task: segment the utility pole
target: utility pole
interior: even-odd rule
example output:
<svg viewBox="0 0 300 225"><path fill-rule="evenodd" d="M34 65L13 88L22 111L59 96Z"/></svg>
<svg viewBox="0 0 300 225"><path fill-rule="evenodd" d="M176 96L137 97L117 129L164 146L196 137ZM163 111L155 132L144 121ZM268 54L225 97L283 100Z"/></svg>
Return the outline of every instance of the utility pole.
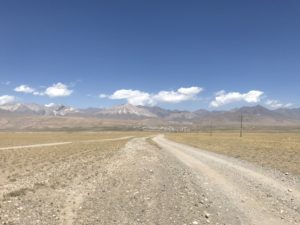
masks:
<svg viewBox="0 0 300 225"><path fill-rule="evenodd" d="M212 136L212 121L210 121L210 136Z"/></svg>
<svg viewBox="0 0 300 225"><path fill-rule="evenodd" d="M240 137L244 136L243 135L243 115L241 112L241 117L240 130Z"/></svg>

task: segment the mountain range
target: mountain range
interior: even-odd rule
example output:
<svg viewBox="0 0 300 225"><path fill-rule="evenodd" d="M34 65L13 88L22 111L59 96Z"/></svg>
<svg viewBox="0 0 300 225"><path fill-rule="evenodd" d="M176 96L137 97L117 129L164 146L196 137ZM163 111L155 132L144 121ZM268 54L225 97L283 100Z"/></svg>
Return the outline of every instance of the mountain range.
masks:
<svg viewBox="0 0 300 225"><path fill-rule="evenodd" d="M242 114L245 125L254 127L265 126L300 126L300 108L283 108L271 110L259 105L242 107L226 111L211 111L200 109L195 111L173 110L165 109L160 107L138 106L127 104L115 106L108 108L94 108L78 109L68 106L56 104L41 105L32 103L31 104L23 103L9 103L11 104L0 105L0 129L25 129L70 128L74 127L81 128L108 126L145 127L173 126L204 127L211 126L212 123L215 126L237 126L240 122Z"/></svg>

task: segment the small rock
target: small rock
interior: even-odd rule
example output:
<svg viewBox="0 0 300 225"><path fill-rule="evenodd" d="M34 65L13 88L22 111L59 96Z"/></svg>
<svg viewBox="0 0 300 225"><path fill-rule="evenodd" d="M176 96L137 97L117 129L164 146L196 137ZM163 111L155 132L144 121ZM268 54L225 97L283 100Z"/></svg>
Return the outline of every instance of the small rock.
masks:
<svg viewBox="0 0 300 225"><path fill-rule="evenodd" d="M208 219L210 216L210 214L206 212L204 212L205 219L206 217Z"/></svg>
<svg viewBox="0 0 300 225"><path fill-rule="evenodd" d="M191 223L195 225L199 224L198 221L194 221Z"/></svg>

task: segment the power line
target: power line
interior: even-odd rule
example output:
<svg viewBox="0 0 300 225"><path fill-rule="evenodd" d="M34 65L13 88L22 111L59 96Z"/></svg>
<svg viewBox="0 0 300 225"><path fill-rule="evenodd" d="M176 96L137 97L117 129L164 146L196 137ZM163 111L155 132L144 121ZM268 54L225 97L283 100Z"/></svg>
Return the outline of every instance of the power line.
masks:
<svg viewBox="0 0 300 225"><path fill-rule="evenodd" d="M240 123L241 121L240 126L240 137L244 136L243 135L243 115L241 112L241 119Z"/></svg>

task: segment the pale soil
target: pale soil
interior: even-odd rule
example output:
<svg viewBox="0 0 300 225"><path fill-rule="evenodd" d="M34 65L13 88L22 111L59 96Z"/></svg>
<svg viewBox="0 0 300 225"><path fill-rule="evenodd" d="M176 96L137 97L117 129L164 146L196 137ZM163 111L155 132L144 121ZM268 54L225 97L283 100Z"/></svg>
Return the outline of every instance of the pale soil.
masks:
<svg viewBox="0 0 300 225"><path fill-rule="evenodd" d="M207 224L254 225L291 225L299 224L300 220L299 191L299 180L289 175L277 174L241 161L166 140L163 136L154 137L155 144L146 138L136 138L128 140L117 140L113 141L74 143L66 145L39 148L6 150L0 151L0 156L6 156L6 166L2 166L2 170L8 171L10 178L0 181L0 224L29 225L33 224L66 225L126 224L131 225ZM12 176L14 165L17 165L17 174Z"/></svg>
<svg viewBox="0 0 300 225"><path fill-rule="evenodd" d="M249 163L225 156L210 152L201 150L187 145L176 143L166 139L162 136L154 137L154 140L157 144L175 156L182 162L194 171L198 175L198 179L214 199L220 206L220 213L225 208L229 209L227 215L233 217L225 224L242 224L277 225L300 224L300 183L298 178L285 175L278 172L267 170L253 165ZM232 221L235 216L239 221ZM236 212L232 213L233 208Z"/></svg>
<svg viewBox="0 0 300 225"><path fill-rule="evenodd" d="M41 150L47 158L53 160L51 164L33 158L34 164L27 167L28 172L20 173L14 177L14 181L6 180L0 187L2 194L0 202L0 220L2 224L91 224L186 224L206 222L204 211L210 208L210 199L194 180L194 176L191 171L173 157L151 144L144 138L137 138L129 141L124 148L106 146L103 150L104 143L84 143L80 149L65 155L68 145L60 146L64 151L55 154L56 159L47 153L48 149ZM23 152L29 149L13 150ZM37 154L37 149L31 149ZM23 159L27 155L22 154ZM98 149L98 145L103 147Z"/></svg>
<svg viewBox="0 0 300 225"><path fill-rule="evenodd" d="M166 138L181 143L190 145L198 148L207 150L255 163L256 164L268 168L273 168L281 171L285 173L287 172L300 176L300 168L299 164L300 160L300 133L294 132L277 133L273 132L253 133L245 132L241 139L238 132L233 133L225 132L214 132L211 137L208 133L170 133L166 134Z"/></svg>

